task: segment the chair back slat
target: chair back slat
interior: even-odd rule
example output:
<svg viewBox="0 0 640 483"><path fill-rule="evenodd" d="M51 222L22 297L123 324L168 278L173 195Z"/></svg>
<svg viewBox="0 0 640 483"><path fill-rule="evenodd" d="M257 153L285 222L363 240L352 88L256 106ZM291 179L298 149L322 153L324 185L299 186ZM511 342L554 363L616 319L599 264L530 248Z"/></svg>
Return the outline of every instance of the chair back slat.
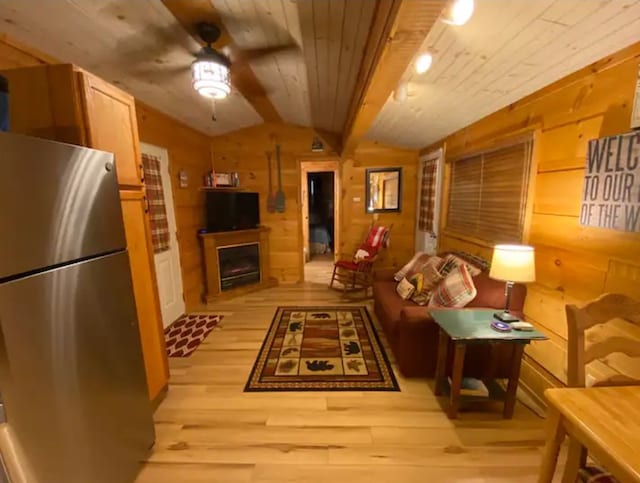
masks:
<svg viewBox="0 0 640 483"><path fill-rule="evenodd" d="M636 337L632 337L627 331L618 331L602 337L597 333L585 338L585 331L589 329L596 330L595 327L607 324L607 329L615 327L619 328L619 319L633 325L633 329L640 329L640 302L621 294L606 294L580 308L575 305L567 305L566 310L568 329L568 385L574 387L584 387L586 376L585 366L590 362L605 358L614 353L622 353L632 357L640 357L640 343ZM613 382L623 379L634 380L623 375L608 379Z"/></svg>

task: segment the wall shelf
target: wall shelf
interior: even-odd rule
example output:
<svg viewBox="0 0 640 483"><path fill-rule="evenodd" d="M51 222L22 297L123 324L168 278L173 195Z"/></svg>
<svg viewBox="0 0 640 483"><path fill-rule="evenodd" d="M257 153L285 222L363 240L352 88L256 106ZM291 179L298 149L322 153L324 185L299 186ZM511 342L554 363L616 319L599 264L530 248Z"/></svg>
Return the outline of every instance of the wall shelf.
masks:
<svg viewBox="0 0 640 483"><path fill-rule="evenodd" d="M202 191L246 191L246 189L241 187L207 187L206 186L198 188Z"/></svg>

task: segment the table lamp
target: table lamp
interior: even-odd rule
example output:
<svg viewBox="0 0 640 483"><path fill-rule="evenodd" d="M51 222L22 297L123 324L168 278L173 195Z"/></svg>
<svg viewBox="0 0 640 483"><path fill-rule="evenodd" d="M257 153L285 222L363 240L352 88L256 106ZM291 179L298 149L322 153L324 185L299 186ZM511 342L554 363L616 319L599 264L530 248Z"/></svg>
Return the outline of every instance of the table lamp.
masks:
<svg viewBox="0 0 640 483"><path fill-rule="evenodd" d="M501 321L509 323L520 320L509 312L511 293L514 283L525 283L535 281L535 272L534 247L523 245L496 245L494 249L489 276L494 279L506 282L506 288L505 293L506 297L505 308L503 312L494 314L494 317Z"/></svg>

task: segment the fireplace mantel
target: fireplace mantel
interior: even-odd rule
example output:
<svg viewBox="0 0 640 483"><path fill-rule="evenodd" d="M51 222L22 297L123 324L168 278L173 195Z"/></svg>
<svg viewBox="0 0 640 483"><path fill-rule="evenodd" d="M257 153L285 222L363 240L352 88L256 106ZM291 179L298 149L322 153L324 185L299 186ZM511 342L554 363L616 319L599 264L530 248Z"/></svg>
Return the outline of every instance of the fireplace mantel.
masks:
<svg viewBox="0 0 640 483"><path fill-rule="evenodd" d="M255 229L208 233L199 234L203 256L205 272L205 292L202 297L207 304L224 298L229 298L253 291L277 285L277 280L270 276L269 247L269 241L270 227L260 227ZM253 281L251 274L247 274L243 285L230 288L228 283L221 279L221 269L219 261L219 251L231 248L239 248L257 244L259 248L259 267L260 277Z"/></svg>

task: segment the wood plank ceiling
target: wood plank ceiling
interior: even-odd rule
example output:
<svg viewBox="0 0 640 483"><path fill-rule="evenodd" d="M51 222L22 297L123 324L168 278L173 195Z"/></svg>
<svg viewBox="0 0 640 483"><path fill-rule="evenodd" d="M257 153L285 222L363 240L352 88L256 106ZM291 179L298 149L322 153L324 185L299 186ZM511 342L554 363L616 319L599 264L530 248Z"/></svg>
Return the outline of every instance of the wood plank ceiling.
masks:
<svg viewBox="0 0 640 483"><path fill-rule="evenodd" d="M585 66L640 40L640 0L545 0L527 1L505 0L477 0L473 18L465 26L455 27L439 22L432 29L422 46L434 54L433 66L422 76L414 75L410 67L403 78L409 81L409 98L403 103L390 98L367 135L369 139L415 148L424 147L545 86Z"/></svg>
<svg viewBox="0 0 640 483"><path fill-rule="evenodd" d="M207 13L207 1L198 0L194 2L166 1L170 11L158 0L58 0L54 2L31 0L3 0L0 4L1 31L64 62L72 62L122 87L144 102L207 134L218 134L261 123L270 107L254 102L249 103L234 89L231 97L215 103L217 122L211 122L212 104L193 91L188 68L199 45L176 21L171 11L183 22L191 20L189 15L200 11ZM340 133L353 92L376 1L369 0L316 0L312 1L278 0L210 0L211 10L221 19L236 48L243 49L292 44L297 47L249 63L274 108L277 116L267 115L266 120L281 119L286 122Z"/></svg>
<svg viewBox="0 0 640 483"><path fill-rule="evenodd" d="M217 121L213 122L211 102L199 96L191 87L189 66L199 45L163 4L181 0L0 0L0 31L63 61L72 62L120 86L144 102L205 133L219 134L261 123L266 116L335 133L343 133L350 105L366 86L357 87L365 47L375 25L376 5L398 0L188 0L202 8L215 8L237 49L294 44L295 48L250 63L250 68L266 96L250 104L235 88L229 98L215 103ZM419 149L558 79L640 39L640 0L476 0L476 11L470 22L458 28L436 21L421 47L434 52L434 64L427 74L417 77L409 68L402 78L409 81L409 98L401 103L389 98L367 134L368 139Z"/></svg>

